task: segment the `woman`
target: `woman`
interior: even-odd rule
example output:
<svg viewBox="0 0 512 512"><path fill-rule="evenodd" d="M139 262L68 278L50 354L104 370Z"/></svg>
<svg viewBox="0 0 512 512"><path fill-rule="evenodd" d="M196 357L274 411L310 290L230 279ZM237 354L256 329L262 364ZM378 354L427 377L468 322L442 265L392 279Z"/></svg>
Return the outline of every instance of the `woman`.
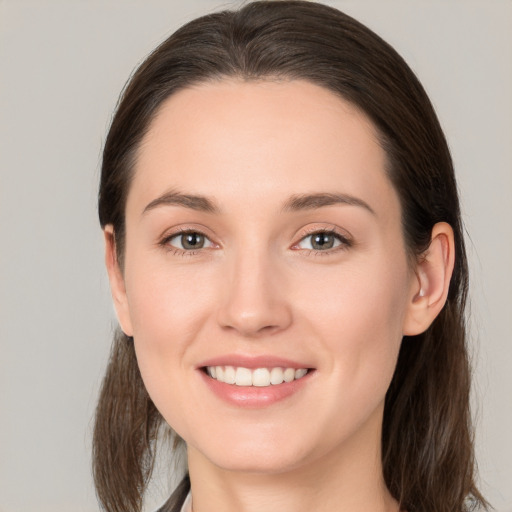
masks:
<svg viewBox="0 0 512 512"><path fill-rule="evenodd" d="M106 262L121 330L116 336L98 407L94 443L94 469L99 498L107 511L139 511L163 424L168 424L187 447L188 475L161 510L290 510L461 511L486 505L474 483L472 435L469 408L469 375L464 328L467 270L456 186L449 150L431 104L415 76L393 49L367 28L333 8L305 1L251 2L238 11L213 14L188 23L158 47L138 69L123 94L105 145L98 208L106 243Z"/></svg>

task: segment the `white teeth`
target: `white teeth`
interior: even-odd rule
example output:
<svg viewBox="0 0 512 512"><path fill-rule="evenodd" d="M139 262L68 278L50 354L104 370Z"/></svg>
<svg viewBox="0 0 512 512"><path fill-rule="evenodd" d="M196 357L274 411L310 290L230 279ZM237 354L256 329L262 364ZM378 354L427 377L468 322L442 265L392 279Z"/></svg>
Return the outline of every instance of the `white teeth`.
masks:
<svg viewBox="0 0 512 512"><path fill-rule="evenodd" d="M239 367L236 371L236 385L239 386L251 386L252 384L252 377L251 372L248 368Z"/></svg>
<svg viewBox="0 0 512 512"><path fill-rule="evenodd" d="M220 382L242 386L267 387L271 385L277 385L299 379L303 377L308 373L308 369L302 368L297 369L291 368L283 368L279 367L250 369L242 367L224 366L210 366L206 368L207 374L212 378Z"/></svg>
<svg viewBox="0 0 512 512"><path fill-rule="evenodd" d="M270 383L274 385L276 385L281 384L284 380L283 373L283 369L278 367L275 368L272 368L271 372L270 370Z"/></svg>
<svg viewBox="0 0 512 512"><path fill-rule="evenodd" d="M284 371L284 381L286 382L290 382L294 380L295 378L295 369L291 368L286 368Z"/></svg>
<svg viewBox="0 0 512 512"><path fill-rule="evenodd" d="M298 369L296 370L295 371L295 379L299 379L306 375L307 371L307 369Z"/></svg>
<svg viewBox="0 0 512 512"><path fill-rule="evenodd" d="M235 384L236 378L235 368L231 366L226 366L224 372L224 382L228 384Z"/></svg>
<svg viewBox="0 0 512 512"><path fill-rule="evenodd" d="M264 368L257 368L252 373L252 386L263 387L269 386L271 382L270 379L270 373L268 369Z"/></svg>

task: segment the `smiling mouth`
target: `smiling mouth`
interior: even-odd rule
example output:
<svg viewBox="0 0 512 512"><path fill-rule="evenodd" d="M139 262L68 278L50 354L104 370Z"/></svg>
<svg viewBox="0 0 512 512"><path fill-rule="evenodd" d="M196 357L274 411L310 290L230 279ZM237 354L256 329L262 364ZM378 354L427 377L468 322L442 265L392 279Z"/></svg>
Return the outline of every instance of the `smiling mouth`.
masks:
<svg viewBox="0 0 512 512"><path fill-rule="evenodd" d="M243 367L225 366L208 366L203 368L206 374L218 382L239 386L268 387L290 382L303 378L311 370L306 368L284 368L280 367L251 369Z"/></svg>

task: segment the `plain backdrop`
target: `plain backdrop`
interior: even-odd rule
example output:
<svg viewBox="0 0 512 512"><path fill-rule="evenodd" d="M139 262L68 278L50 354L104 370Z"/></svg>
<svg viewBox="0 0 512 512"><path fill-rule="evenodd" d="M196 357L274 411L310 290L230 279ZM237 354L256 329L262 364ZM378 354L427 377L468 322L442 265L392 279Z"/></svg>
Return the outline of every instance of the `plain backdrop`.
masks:
<svg viewBox="0 0 512 512"><path fill-rule="evenodd" d="M209 0L0 0L0 485L0 512L89 512L98 511L90 472L91 424L94 407L115 321L102 260L102 239L97 220L96 197L101 147L120 91L132 70L156 44L189 19L231 4ZM472 272L472 304L470 321L475 368L474 404L477 421L477 447L482 489L499 512L512 512L512 342L509 322L512 317L512 2L508 0L389 0L371 1L342 0L329 2L366 23L398 49L419 76L436 107L453 153L461 192ZM148 510L161 500L166 486L156 486Z"/></svg>

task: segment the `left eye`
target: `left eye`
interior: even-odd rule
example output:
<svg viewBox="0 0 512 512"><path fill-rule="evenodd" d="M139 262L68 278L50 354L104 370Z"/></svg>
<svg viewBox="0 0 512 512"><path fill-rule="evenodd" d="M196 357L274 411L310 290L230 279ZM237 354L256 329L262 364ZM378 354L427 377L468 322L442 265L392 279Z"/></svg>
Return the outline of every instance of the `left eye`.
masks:
<svg viewBox="0 0 512 512"><path fill-rule="evenodd" d="M187 251L201 249L211 247L214 245L206 236L201 233L192 231L190 232L185 232L172 236L167 241L168 244L178 249Z"/></svg>
<svg viewBox="0 0 512 512"><path fill-rule="evenodd" d="M343 244L347 244L347 241L339 235L333 232L316 232L304 237L297 245L298 248L303 249L319 251L323 251L335 248Z"/></svg>

